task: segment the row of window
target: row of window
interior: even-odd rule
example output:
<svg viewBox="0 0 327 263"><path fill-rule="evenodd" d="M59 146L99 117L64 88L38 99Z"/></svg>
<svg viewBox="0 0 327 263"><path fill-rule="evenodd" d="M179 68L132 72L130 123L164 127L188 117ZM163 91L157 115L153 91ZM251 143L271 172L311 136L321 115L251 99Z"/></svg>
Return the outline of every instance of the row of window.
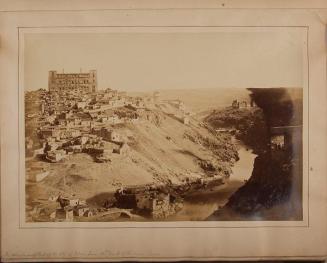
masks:
<svg viewBox="0 0 327 263"><path fill-rule="evenodd" d="M67 85L63 86L57 86L49 88L55 90L57 89L58 90L63 90L72 89L76 90L83 89L89 89L91 88L91 86L87 86L89 85L85 86L79 85L78 86L74 85L75 86L71 85ZM95 88L95 86L92 86L92 89L93 88Z"/></svg>
<svg viewBox="0 0 327 263"><path fill-rule="evenodd" d="M89 83L89 80L58 80L57 79L56 84L85 84Z"/></svg>

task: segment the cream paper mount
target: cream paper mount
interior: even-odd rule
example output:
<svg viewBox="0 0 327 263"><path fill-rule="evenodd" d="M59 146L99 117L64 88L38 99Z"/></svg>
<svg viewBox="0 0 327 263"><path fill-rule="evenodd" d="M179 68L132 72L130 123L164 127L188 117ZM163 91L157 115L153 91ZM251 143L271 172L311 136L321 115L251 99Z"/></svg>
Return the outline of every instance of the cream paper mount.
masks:
<svg viewBox="0 0 327 263"><path fill-rule="evenodd" d="M264 259L321 259L326 257L326 214L325 139L326 123L322 117L326 109L325 10L311 9L307 6L281 6L271 9L260 6L241 6L235 2L221 3L205 2L200 5L175 6L149 3L143 7L132 3L128 6L81 3L78 7L66 3L54 8L35 1L27 10L16 0L12 6L5 1L0 15L1 61L1 254L3 261L104 260L172 260L195 259L207 260Z"/></svg>

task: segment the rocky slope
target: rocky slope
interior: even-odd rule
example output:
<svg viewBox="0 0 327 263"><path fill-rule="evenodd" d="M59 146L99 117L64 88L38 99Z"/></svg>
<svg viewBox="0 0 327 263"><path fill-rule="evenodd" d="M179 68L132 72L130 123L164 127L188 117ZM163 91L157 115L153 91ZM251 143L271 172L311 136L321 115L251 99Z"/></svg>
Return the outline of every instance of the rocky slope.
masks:
<svg viewBox="0 0 327 263"><path fill-rule="evenodd" d="M239 108L227 107L220 110L214 110L203 120L211 127L215 129L223 128L234 129L236 130L235 137L240 140L246 145L253 149L255 153L262 152L266 147L268 142L267 139L268 129L263 113L261 109L256 107L252 108Z"/></svg>
<svg viewBox="0 0 327 263"><path fill-rule="evenodd" d="M251 178L231 196L223 208L216 211L207 219L215 220L302 220L302 139L300 136L302 130L302 89L296 89L288 90L286 89L252 89L252 97L261 109L262 119L266 122L261 125L257 118L251 119L252 113L243 114L239 114L239 118L234 118L233 115L226 114L232 119L226 120L240 130L239 137L256 150L258 155L255 160ZM275 127L282 127L292 138L288 145L286 144L283 150L272 150L270 143L271 129ZM217 123L226 123L223 112L206 118L211 125L217 125ZM300 133L294 133L295 127ZM262 138L257 136L261 134Z"/></svg>
<svg viewBox="0 0 327 263"><path fill-rule="evenodd" d="M149 121L141 121L137 123L120 124L113 127L124 139L129 147L128 155L111 154L109 163L97 163L90 155L83 153L70 155L61 163L49 163L39 160L28 160L26 166L31 168L42 166L51 174L39 183L27 183L27 205L39 199L46 199L53 194L63 193L85 199L105 199L106 194L114 191L121 186L143 185L153 183L158 184L179 183L191 178L209 177L215 175L229 177L232 165L238 157L236 148L231 142L230 134L214 134L192 117L189 124L184 124L177 118L158 109L151 110L152 116Z"/></svg>

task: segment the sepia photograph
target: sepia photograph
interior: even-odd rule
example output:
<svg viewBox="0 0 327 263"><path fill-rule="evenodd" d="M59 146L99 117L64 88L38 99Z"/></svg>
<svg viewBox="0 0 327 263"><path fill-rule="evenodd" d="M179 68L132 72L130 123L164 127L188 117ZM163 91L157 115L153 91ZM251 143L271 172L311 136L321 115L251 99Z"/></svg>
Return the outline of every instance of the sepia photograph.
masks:
<svg viewBox="0 0 327 263"><path fill-rule="evenodd" d="M127 28L104 30L27 30L20 32L20 78L23 88L24 147L25 168L23 172L25 222L130 222L219 221L303 221L304 183L303 146L306 140L304 136L305 102L308 87L306 73L306 31L302 28L291 27L281 28L222 27L197 30L190 28L132 30Z"/></svg>

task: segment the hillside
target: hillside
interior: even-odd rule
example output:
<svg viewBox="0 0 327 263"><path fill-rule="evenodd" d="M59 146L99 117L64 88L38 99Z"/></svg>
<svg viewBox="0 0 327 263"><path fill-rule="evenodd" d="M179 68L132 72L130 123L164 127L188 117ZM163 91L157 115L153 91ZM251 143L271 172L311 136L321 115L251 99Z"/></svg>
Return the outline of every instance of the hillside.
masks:
<svg viewBox="0 0 327 263"><path fill-rule="evenodd" d="M113 127L124 139L129 147L128 155L121 155L113 153L110 156L110 162L104 163L97 163L89 154L81 153L70 155L61 163L49 163L38 160L28 161L28 167L39 166L44 166L51 174L39 183L27 184L27 204L32 200L47 198L52 194L64 193L85 199L93 199L114 191L121 186L141 185L150 183L161 184L182 182L188 178L198 178L216 175L229 176L231 166L238 157L236 148L230 141L230 135L214 135L196 120L191 118L190 124L184 124L178 119L155 108L151 113L156 117L151 121L143 121L139 123L118 124ZM109 144L104 147L111 149Z"/></svg>

